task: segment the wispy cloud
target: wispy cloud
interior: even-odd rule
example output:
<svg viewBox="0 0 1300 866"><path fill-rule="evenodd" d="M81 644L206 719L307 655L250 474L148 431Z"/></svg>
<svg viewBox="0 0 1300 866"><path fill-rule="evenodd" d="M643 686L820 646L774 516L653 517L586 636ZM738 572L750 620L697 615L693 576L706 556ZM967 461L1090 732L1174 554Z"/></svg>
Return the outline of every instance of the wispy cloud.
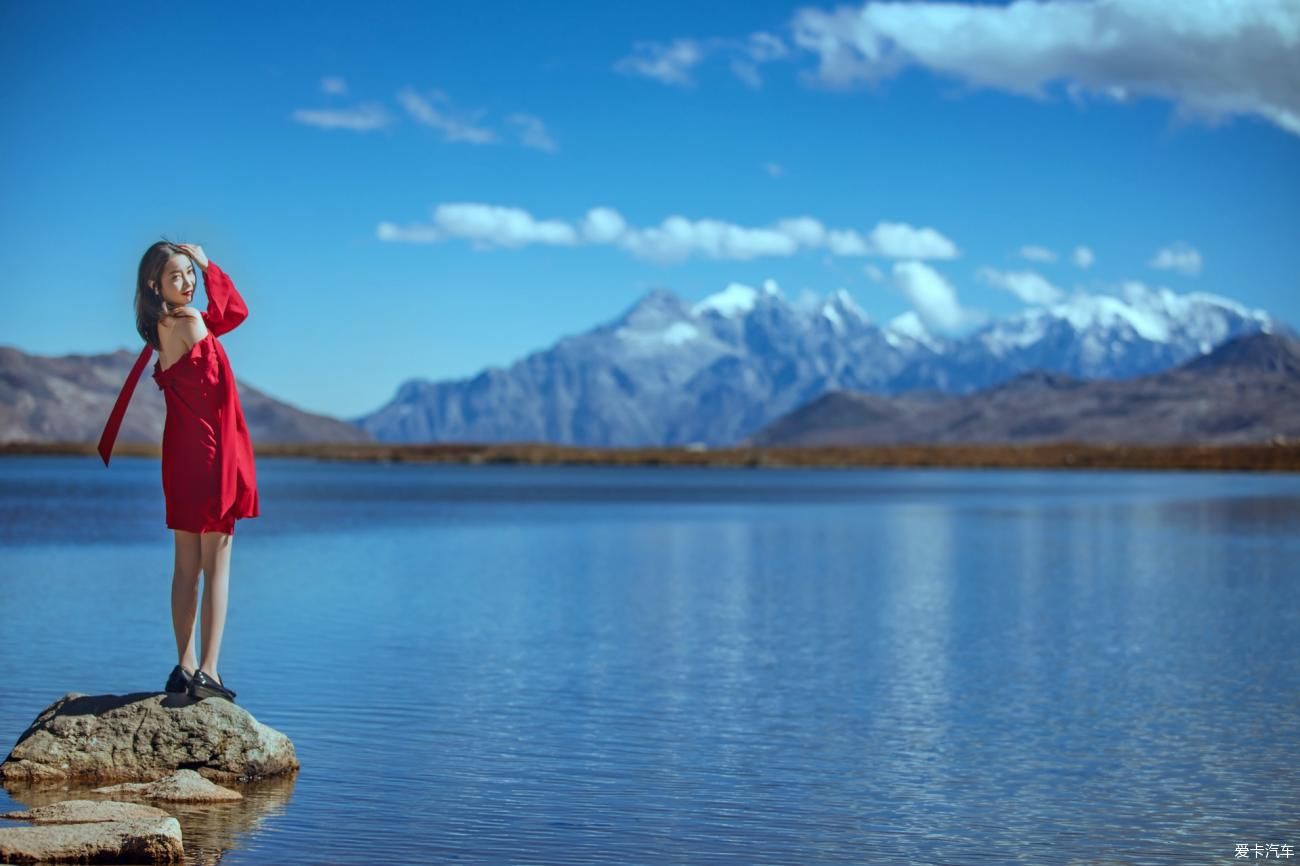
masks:
<svg viewBox="0 0 1300 866"><path fill-rule="evenodd" d="M1095 260L1094 252L1088 246L1076 246L1072 253L1072 260L1077 267L1084 269L1091 267Z"/></svg>
<svg viewBox="0 0 1300 866"><path fill-rule="evenodd" d="M407 85L395 94L396 101L407 117L419 125L438 130L444 141L477 144L490 144L502 140L502 133L484 121L487 109L467 109L454 106L450 97L441 90L420 91ZM296 122L321 128L338 128L356 131L369 131L394 125L398 120L378 102L369 102L350 108L297 109L289 117ZM505 117L504 125L523 146L554 153L558 148L554 137L541 118L527 112L515 112ZM322 78L321 87L324 92L336 96L348 93L347 83L338 77Z"/></svg>
<svg viewBox="0 0 1300 866"><path fill-rule="evenodd" d="M1057 254L1053 251L1044 247L1036 245L1025 245L1020 248L1019 253L1020 257L1026 260L1031 261L1050 263L1057 261Z"/></svg>
<svg viewBox="0 0 1300 866"><path fill-rule="evenodd" d="M1200 273L1202 266L1202 257L1198 250L1186 243L1180 241L1159 250L1148 263L1150 267L1163 270L1170 270L1189 275L1195 275Z"/></svg>
<svg viewBox="0 0 1300 866"><path fill-rule="evenodd" d="M563 220L540 220L521 208L469 202L440 204L434 207L431 224L402 227L387 221L377 226L377 237L390 242L434 243L458 238L468 240L478 249L521 246L534 243L558 245L601 244L618 246L636 257L665 264L683 261L692 257L733 260L745 260L769 256L790 256L804 249L822 249L834 256L875 256L889 258L956 258L960 252L953 242L933 228L883 221L864 234L854 229L831 229L815 218L804 216L781 220L769 226L744 226L716 219L692 219L674 214L655 226L632 227L617 210L607 207L593 207L576 223Z"/></svg>
<svg viewBox="0 0 1300 866"><path fill-rule="evenodd" d="M396 98L412 119L421 124L441 131L446 141L480 144L491 143L497 139L496 133L486 127L478 125L478 121L486 111L458 111L450 106L450 98L439 90L430 91L427 98L410 86L399 91ZM434 102L442 104L446 108L439 108Z"/></svg>
<svg viewBox="0 0 1300 866"><path fill-rule="evenodd" d="M699 41L692 39L676 39L667 44L650 41L639 42L634 45L632 54L617 61L614 66L616 71L650 78L669 85L688 86L692 84L691 71L704 59L705 49Z"/></svg>
<svg viewBox="0 0 1300 866"><path fill-rule="evenodd" d="M988 284L1009 292L1017 296L1023 302L1033 305L1046 305L1058 302L1066 296L1064 292L1035 271L1001 271L985 267L978 272L979 278Z"/></svg>
<svg viewBox="0 0 1300 866"><path fill-rule="evenodd" d="M345 129L364 132L383 128L392 124L394 120L382 106L371 102L357 107L341 109L299 109L292 112L289 118L295 122L326 129Z"/></svg>
<svg viewBox="0 0 1300 866"><path fill-rule="evenodd" d="M1041 98L1052 84L1065 81L1067 93L1076 99L1088 95L1122 101L1149 95L1174 101L1180 114L1215 119L1233 115L1257 115L1296 135L1300 130L1300 4L1286 0L1183 0L1098 0L1094 2L1013 2L1008 5L920 2L868 2L858 8L800 9L792 19L793 43L820 58L816 72L804 75L807 81L829 86L878 81L913 65L956 76L970 84Z"/></svg>
<svg viewBox="0 0 1300 866"><path fill-rule="evenodd" d="M557 150L557 145L540 118L530 114L522 113L515 113L506 118L507 123L515 127L524 146L553 153Z"/></svg>
<svg viewBox="0 0 1300 866"><path fill-rule="evenodd" d="M648 41L636 42L632 54L616 62L614 68L619 72L647 77L665 84L686 87L694 84L693 71L709 57L719 55L729 58L729 70L745 85L756 90L762 87L761 65L788 57L791 52L785 41L773 34L760 31L743 38L716 38L705 39L679 38L667 43Z"/></svg>

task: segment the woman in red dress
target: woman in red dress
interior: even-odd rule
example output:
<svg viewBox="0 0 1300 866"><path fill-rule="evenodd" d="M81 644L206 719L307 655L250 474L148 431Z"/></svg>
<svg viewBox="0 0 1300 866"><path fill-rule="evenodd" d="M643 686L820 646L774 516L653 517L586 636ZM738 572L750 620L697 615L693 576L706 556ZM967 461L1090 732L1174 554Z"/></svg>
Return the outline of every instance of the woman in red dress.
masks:
<svg viewBox="0 0 1300 866"><path fill-rule="evenodd" d="M167 410L162 443L162 483L166 504L166 525L175 533L175 564L172 588L172 612L179 660L164 688L169 692L186 692L196 698L213 696L233 701L235 694L219 677L217 666L227 606L229 575L235 520L260 515L253 453L229 360L217 337L239 325L248 315L247 307L228 276L205 256L201 246L160 241L145 252L139 267L135 300L137 329L146 343L121 391L98 447L106 466L127 404L145 364L155 348L161 356L152 369L155 382L164 393ZM196 659L194 636L200 569L205 574L202 627L202 663ZM195 263L203 271L208 304L203 314L188 306L196 287Z"/></svg>

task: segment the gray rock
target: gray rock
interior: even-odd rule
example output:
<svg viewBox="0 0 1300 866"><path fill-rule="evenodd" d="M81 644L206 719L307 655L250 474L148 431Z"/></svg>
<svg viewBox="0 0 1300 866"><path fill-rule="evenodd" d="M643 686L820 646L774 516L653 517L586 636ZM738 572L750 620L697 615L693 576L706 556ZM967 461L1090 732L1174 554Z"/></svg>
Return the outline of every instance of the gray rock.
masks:
<svg viewBox="0 0 1300 866"><path fill-rule="evenodd" d="M215 782L240 782L297 771L299 765L292 742L283 734L257 721L245 708L221 699L194 700L186 696L155 692L90 696L74 692L66 695L43 710L18 741L0 768L0 778L4 783L157 781L179 769L190 769Z"/></svg>
<svg viewBox="0 0 1300 866"><path fill-rule="evenodd" d="M74 799L23 810L0 814L0 818L31 821L36 824L71 824L137 820L155 820L172 816L160 808L133 803Z"/></svg>
<svg viewBox="0 0 1300 866"><path fill-rule="evenodd" d="M180 824L173 816L160 818L69 824L55 824L0 829L0 863L66 862L179 863L185 861Z"/></svg>
<svg viewBox="0 0 1300 866"><path fill-rule="evenodd" d="M242 793L218 785L208 780L193 770L182 769L170 776L153 782L139 783L124 783L94 789L93 793L112 794L131 794L153 800L176 802L219 802L243 799Z"/></svg>

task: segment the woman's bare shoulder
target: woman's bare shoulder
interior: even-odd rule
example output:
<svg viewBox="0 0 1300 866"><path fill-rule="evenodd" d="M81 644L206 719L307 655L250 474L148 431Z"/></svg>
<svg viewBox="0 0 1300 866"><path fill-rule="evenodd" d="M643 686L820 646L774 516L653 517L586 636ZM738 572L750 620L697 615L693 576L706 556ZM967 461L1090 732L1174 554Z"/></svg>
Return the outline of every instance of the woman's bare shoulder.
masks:
<svg viewBox="0 0 1300 866"><path fill-rule="evenodd" d="M195 308L189 307L180 307L172 310L172 316L164 315L159 318L159 327L171 327L175 324L186 318L196 320L201 319L201 315Z"/></svg>
<svg viewBox="0 0 1300 866"><path fill-rule="evenodd" d="M208 330L198 311L188 307L176 309L173 316L163 316L158 323L160 339L166 336L167 342L178 341L183 347L182 351L188 351L193 345L206 336Z"/></svg>

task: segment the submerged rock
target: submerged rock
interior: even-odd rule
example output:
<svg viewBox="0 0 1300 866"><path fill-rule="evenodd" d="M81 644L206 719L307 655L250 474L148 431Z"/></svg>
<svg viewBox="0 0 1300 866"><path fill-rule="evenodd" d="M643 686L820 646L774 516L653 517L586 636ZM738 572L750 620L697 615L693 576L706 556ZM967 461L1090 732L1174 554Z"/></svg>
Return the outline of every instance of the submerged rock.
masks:
<svg viewBox="0 0 1300 866"><path fill-rule="evenodd" d="M94 789L93 793L114 794L131 794L154 800L176 802L219 802L243 799L242 793L218 785L206 779L193 770L182 769L170 776L153 782L141 783L124 783Z"/></svg>
<svg viewBox="0 0 1300 866"><path fill-rule="evenodd" d="M133 820L149 820L172 817L162 809L146 805L108 800L104 801L74 799L23 810L0 814L0 818L31 821L35 824L70 824Z"/></svg>
<svg viewBox="0 0 1300 866"><path fill-rule="evenodd" d="M257 721L247 710L231 702L214 698L195 700L187 696L155 692L90 696L73 692L64 696L41 712L0 765L0 781L6 783L155 781L187 768L215 782L242 782L292 772L299 768L293 744L285 735Z"/></svg>
<svg viewBox="0 0 1300 866"><path fill-rule="evenodd" d="M0 863L66 862L127 863L180 863L185 861L180 824L173 816L68 824L52 823L29 827L0 828Z"/></svg>

